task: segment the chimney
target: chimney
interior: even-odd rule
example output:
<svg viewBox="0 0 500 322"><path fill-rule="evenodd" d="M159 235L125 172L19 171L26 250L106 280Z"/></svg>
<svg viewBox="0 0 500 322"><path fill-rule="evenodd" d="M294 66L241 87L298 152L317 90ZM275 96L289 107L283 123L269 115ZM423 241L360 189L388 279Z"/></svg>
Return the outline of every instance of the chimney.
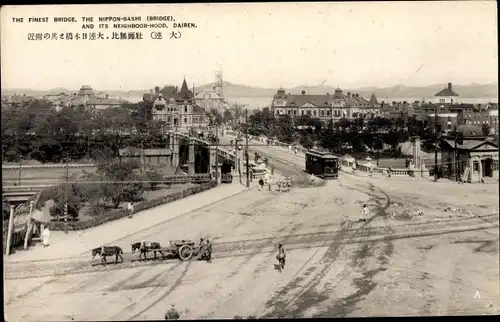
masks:
<svg viewBox="0 0 500 322"><path fill-rule="evenodd" d="M351 97L351 93L349 91L347 94L348 97Z"/></svg>
<svg viewBox="0 0 500 322"><path fill-rule="evenodd" d="M106 99L110 98L109 97L109 94L106 94Z"/></svg>
<svg viewBox="0 0 500 322"><path fill-rule="evenodd" d="M302 92L302 95L305 95L306 91L304 90L302 90L301 94Z"/></svg>
<svg viewBox="0 0 500 322"><path fill-rule="evenodd" d="M452 88L452 83L448 83L448 88L451 92Z"/></svg>
<svg viewBox="0 0 500 322"><path fill-rule="evenodd" d="M359 93L358 94L357 92L356 97L359 97Z"/></svg>

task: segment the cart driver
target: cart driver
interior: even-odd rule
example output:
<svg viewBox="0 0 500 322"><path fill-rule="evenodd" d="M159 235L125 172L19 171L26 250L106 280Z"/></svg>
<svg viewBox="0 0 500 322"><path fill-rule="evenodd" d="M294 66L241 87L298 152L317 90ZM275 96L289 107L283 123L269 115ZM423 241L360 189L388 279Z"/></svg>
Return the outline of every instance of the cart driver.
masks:
<svg viewBox="0 0 500 322"><path fill-rule="evenodd" d="M205 241L204 238L200 238L199 249L198 255L197 258L198 260L202 259L205 254L207 246Z"/></svg>
<svg viewBox="0 0 500 322"><path fill-rule="evenodd" d="M212 246L211 242L207 238L206 243L205 253L204 256L209 263L211 262Z"/></svg>
<svg viewBox="0 0 500 322"><path fill-rule="evenodd" d="M147 250L148 244L148 242L143 240L141 244L141 249L143 250Z"/></svg>

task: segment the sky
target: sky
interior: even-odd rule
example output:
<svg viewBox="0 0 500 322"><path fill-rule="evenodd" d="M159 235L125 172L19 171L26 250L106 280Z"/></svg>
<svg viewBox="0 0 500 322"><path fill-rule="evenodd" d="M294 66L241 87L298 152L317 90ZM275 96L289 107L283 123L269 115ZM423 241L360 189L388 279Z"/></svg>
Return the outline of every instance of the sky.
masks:
<svg viewBox="0 0 500 322"><path fill-rule="evenodd" d="M216 69L222 68L225 81L243 85L271 88L321 84L351 88L369 86L383 87L396 85L419 86L451 82L455 84L488 83L497 81L498 60L497 43L497 13L495 1L444 1L446 2L261 3L128 5L2 6L1 11L1 88L28 88L34 90L45 90L55 88L77 89L84 84L100 90L142 90L158 85L174 84L180 86L184 76L190 87L214 82ZM170 21L168 29L113 29L113 23L109 23L109 29L99 29L98 16L141 16L144 24L147 16L172 16L176 22L193 22L197 28L173 29ZM144 40L28 40L28 33L102 32L111 38L113 32L143 32ZM82 16L94 17L94 29L82 29ZM54 17L75 17L76 23L53 22ZM29 17L49 17L48 23L28 23ZM151 31L161 31L164 39L154 40L150 38ZM172 30L181 31L181 39L169 39ZM12 21L15 17L24 19L22 23Z"/></svg>

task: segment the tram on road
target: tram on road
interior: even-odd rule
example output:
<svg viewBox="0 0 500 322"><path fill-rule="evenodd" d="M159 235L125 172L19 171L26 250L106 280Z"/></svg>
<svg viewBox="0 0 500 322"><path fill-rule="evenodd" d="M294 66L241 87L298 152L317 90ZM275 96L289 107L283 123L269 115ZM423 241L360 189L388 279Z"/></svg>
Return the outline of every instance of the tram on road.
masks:
<svg viewBox="0 0 500 322"><path fill-rule="evenodd" d="M305 164L306 172L325 179L334 179L338 178L339 158L329 153L315 150L310 150L306 152Z"/></svg>

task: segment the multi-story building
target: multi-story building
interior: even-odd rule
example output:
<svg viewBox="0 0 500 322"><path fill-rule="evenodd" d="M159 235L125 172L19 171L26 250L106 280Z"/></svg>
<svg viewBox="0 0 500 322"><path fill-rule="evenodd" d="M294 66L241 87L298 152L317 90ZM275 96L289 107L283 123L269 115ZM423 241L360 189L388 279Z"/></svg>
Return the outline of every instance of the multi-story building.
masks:
<svg viewBox="0 0 500 322"><path fill-rule="evenodd" d="M212 109L216 109L221 115L227 106L227 102L225 102L224 97L221 90L219 86L214 85L212 91L202 91L196 94L195 99L196 104L208 112L212 110Z"/></svg>
<svg viewBox="0 0 500 322"><path fill-rule="evenodd" d="M448 83L447 87L435 94L435 99L434 103L441 104L446 103L450 104L454 104L458 103L459 95L452 90L452 83Z"/></svg>
<svg viewBox="0 0 500 322"><path fill-rule="evenodd" d="M316 95L306 94L306 91L302 91L301 94L286 94L285 90L281 88L277 92L272 101L272 110L274 115L288 115L292 117L298 117L306 115L325 121L336 121L342 118L347 118L351 119L363 116L366 117L378 115L380 112L380 107L374 94L372 96L369 101L359 96L359 94L351 94L349 91L346 96L339 87L331 96L329 92L324 95Z"/></svg>
<svg viewBox="0 0 500 322"><path fill-rule="evenodd" d="M87 85L83 85L77 93L70 94L64 93L53 95L46 95L44 98L50 101L55 108L59 111L64 107L76 107L81 106L98 111L113 107L120 107L125 101L117 99L111 98L110 99L109 95L101 92L96 94L91 87Z"/></svg>
<svg viewBox="0 0 500 322"><path fill-rule="evenodd" d="M476 112L470 113L464 113L464 123L462 124L474 125L482 127L484 124L488 124L490 128L490 134L494 135L498 133L499 126L498 121L498 109L492 109L488 110L484 110Z"/></svg>
<svg viewBox="0 0 500 322"><path fill-rule="evenodd" d="M179 92L175 91L170 92L168 97L164 97L164 95L160 93L154 98L152 113L153 115L153 119L163 121L168 129L185 132L189 130L193 125L193 107L195 103L193 92L189 90L185 78Z"/></svg>

